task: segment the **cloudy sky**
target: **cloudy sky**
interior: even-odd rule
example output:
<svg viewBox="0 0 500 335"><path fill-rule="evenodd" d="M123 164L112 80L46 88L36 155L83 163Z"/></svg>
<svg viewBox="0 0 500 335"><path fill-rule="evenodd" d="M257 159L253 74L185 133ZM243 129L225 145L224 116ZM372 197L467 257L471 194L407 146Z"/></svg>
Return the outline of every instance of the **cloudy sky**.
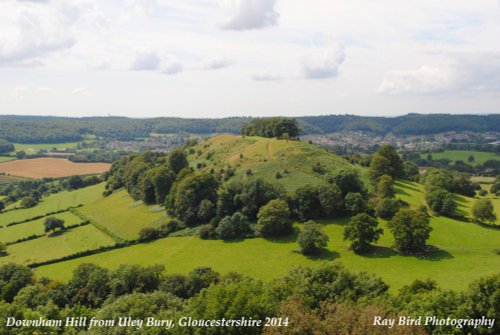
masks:
<svg viewBox="0 0 500 335"><path fill-rule="evenodd" d="M400 115L408 113L500 113L500 0L377 0L21 0L0 0L0 114L59 115L69 116L118 115L138 117L167 116L196 117L345 114L374 115Z"/></svg>

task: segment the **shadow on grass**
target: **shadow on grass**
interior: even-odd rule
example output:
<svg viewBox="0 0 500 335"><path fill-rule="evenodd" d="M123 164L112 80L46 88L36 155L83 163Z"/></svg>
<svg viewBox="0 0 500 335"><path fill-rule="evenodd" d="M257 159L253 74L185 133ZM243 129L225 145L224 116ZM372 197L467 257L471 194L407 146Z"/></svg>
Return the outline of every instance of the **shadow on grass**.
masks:
<svg viewBox="0 0 500 335"><path fill-rule="evenodd" d="M489 224L474 220L470 221L470 222L478 225L484 228L492 230L500 230L500 225L490 224Z"/></svg>
<svg viewBox="0 0 500 335"><path fill-rule="evenodd" d="M66 231L64 230L57 230L59 231L53 232L47 235L48 238L52 238L55 237L60 236Z"/></svg>
<svg viewBox="0 0 500 335"><path fill-rule="evenodd" d="M438 261L446 259L453 259L454 257L453 255L446 251L438 248L436 247L431 247L431 250L422 254L418 255L417 254L417 258L423 260Z"/></svg>
<svg viewBox="0 0 500 335"><path fill-rule="evenodd" d="M415 192L422 192L419 189L407 183L400 181L396 181L395 185L402 188L408 189Z"/></svg>
<svg viewBox="0 0 500 335"><path fill-rule="evenodd" d="M409 193L402 189L397 189L395 193L397 195L401 195L412 196Z"/></svg>
<svg viewBox="0 0 500 335"><path fill-rule="evenodd" d="M324 249L322 249L320 253L312 255L303 255L306 257L310 260L317 261L321 261L328 260L332 261L340 257L339 253L335 251Z"/></svg>
<svg viewBox="0 0 500 335"><path fill-rule="evenodd" d="M294 232L288 235L280 237L269 237L265 238L266 241L274 243L292 243L296 242L298 234L298 230L294 230Z"/></svg>
<svg viewBox="0 0 500 335"><path fill-rule="evenodd" d="M355 254L366 258L387 258L398 255L397 254L397 252L396 252L392 249L388 247L380 246L371 246L370 249L365 252L359 253Z"/></svg>

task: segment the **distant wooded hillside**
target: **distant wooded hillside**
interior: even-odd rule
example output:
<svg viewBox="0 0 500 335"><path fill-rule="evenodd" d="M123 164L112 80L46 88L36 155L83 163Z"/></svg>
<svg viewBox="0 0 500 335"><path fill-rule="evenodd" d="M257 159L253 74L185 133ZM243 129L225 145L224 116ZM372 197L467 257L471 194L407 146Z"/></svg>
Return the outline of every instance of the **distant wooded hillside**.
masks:
<svg viewBox="0 0 500 335"><path fill-rule="evenodd" d="M84 135L94 135L105 138L116 139L129 139L147 137L151 133L191 133L196 134L229 133L239 134L243 126L254 118L236 117L217 119L193 119L171 118L135 119L120 117L102 117L68 118L33 116L19 116L7 115L0 117L0 137L12 142L23 143L54 143L81 140ZM395 117L367 117L348 115L337 115L302 117L297 118L302 134L316 134L327 133L345 130L356 131L368 131L383 135L389 133L393 133L397 135L423 135L451 131L500 131L500 114L486 115L461 115L439 114L430 115L410 114L405 116Z"/></svg>

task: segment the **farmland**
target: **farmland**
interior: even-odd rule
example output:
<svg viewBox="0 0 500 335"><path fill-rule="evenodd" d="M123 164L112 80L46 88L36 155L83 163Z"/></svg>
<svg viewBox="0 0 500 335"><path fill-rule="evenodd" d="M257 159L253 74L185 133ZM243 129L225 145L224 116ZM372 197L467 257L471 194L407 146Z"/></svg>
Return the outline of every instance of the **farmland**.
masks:
<svg viewBox="0 0 500 335"><path fill-rule="evenodd" d="M494 153L489 152L471 151L450 150L448 151L431 153L433 160L440 159L448 159L453 162L460 160L469 164L474 165L482 164L488 160L499 160L500 157ZM421 154L421 158L426 159L429 154ZM474 161L470 162L468 160L470 156L474 156Z"/></svg>
<svg viewBox="0 0 500 335"><path fill-rule="evenodd" d="M25 151L29 155L35 154L40 150L52 151L72 149L77 147L79 142L67 142L63 143L50 143L34 144L30 144L14 143L15 151Z"/></svg>
<svg viewBox="0 0 500 335"><path fill-rule="evenodd" d="M10 183L15 183L21 181L26 180L26 178L18 177L14 176L0 175L0 185Z"/></svg>
<svg viewBox="0 0 500 335"><path fill-rule="evenodd" d="M68 208L93 202L101 198L104 188L104 184L100 184L73 191L65 191L42 198L41 202L37 206L26 209L17 209L0 214L0 222L4 225L8 223L21 221L40 216L45 216L45 214L68 209Z"/></svg>
<svg viewBox="0 0 500 335"><path fill-rule="evenodd" d="M1 262L13 262L22 264L26 264L48 260L61 257L89 249L94 249L102 246L106 246L114 244L113 239L103 233L95 227L91 225L87 225L65 231L61 234L53 236L47 236L9 246L9 252L7 256L2 257Z"/></svg>
<svg viewBox="0 0 500 335"><path fill-rule="evenodd" d="M14 157L0 156L0 163L5 162L11 161L17 159Z"/></svg>
<svg viewBox="0 0 500 335"><path fill-rule="evenodd" d="M76 175L83 175L103 173L109 169L110 164L104 163L75 163L66 159L56 158L37 158L33 159L29 159L17 160L9 162L0 163L0 172L15 176L31 178L43 178L47 177L54 178Z"/></svg>
<svg viewBox="0 0 500 335"><path fill-rule="evenodd" d="M316 266L321 260L340 262L352 270L369 272L377 274L395 290L415 279L434 278L443 288L464 290L470 282L482 276L493 273L500 267L500 258L494 252L500 242L500 230L484 227L468 222L464 222L442 217L431 218L433 230L429 243L440 249L423 257L403 256L396 253L390 248L393 243L392 235L388 232L385 221L380 221L385 233L370 254L360 256L348 250L348 243L342 240L343 228L348 219L336 219L322 222L330 239L327 252L318 257L306 257L293 251L297 249L294 236L268 240L260 238L232 241L201 240L197 237L173 237L64 262L41 267L36 270L39 276L47 276L67 281L72 271L78 264L89 262L108 267L114 268L125 261L144 265L160 263L165 265L169 273L186 273L198 266L210 266L223 273L235 271L266 280L276 278L284 274L292 267L298 265ZM424 202L421 185L399 182L397 188L398 196L415 207ZM463 207L468 211L472 199L464 198Z"/></svg>
<svg viewBox="0 0 500 335"><path fill-rule="evenodd" d="M123 190L110 196L89 204L77 209L77 211L97 225L104 228L112 233L122 239L137 239L139 231L143 228L157 225L163 220L167 218L164 210L157 206L145 206L138 202L132 200L125 190Z"/></svg>
<svg viewBox="0 0 500 335"><path fill-rule="evenodd" d="M32 235L37 235L44 234L44 226L43 224L46 218L39 219L20 224L2 228L0 231L0 242L11 242L20 239L25 238ZM67 212L57 213L59 214L50 215L50 217L54 217L65 221L65 226L69 226L79 224L83 221L82 220L68 211Z"/></svg>

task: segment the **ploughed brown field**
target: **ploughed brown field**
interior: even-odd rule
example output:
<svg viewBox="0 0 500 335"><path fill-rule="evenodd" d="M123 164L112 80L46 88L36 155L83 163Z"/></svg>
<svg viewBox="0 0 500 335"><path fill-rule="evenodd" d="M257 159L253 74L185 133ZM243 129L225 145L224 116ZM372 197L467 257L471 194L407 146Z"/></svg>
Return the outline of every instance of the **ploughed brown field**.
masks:
<svg viewBox="0 0 500 335"><path fill-rule="evenodd" d="M3 163L0 163L0 172L10 175L29 178L39 179L47 177L55 178L76 175L98 174L106 172L110 168L111 164L105 163L75 163L66 159L58 158L37 158L33 159L27 159L11 161Z"/></svg>

